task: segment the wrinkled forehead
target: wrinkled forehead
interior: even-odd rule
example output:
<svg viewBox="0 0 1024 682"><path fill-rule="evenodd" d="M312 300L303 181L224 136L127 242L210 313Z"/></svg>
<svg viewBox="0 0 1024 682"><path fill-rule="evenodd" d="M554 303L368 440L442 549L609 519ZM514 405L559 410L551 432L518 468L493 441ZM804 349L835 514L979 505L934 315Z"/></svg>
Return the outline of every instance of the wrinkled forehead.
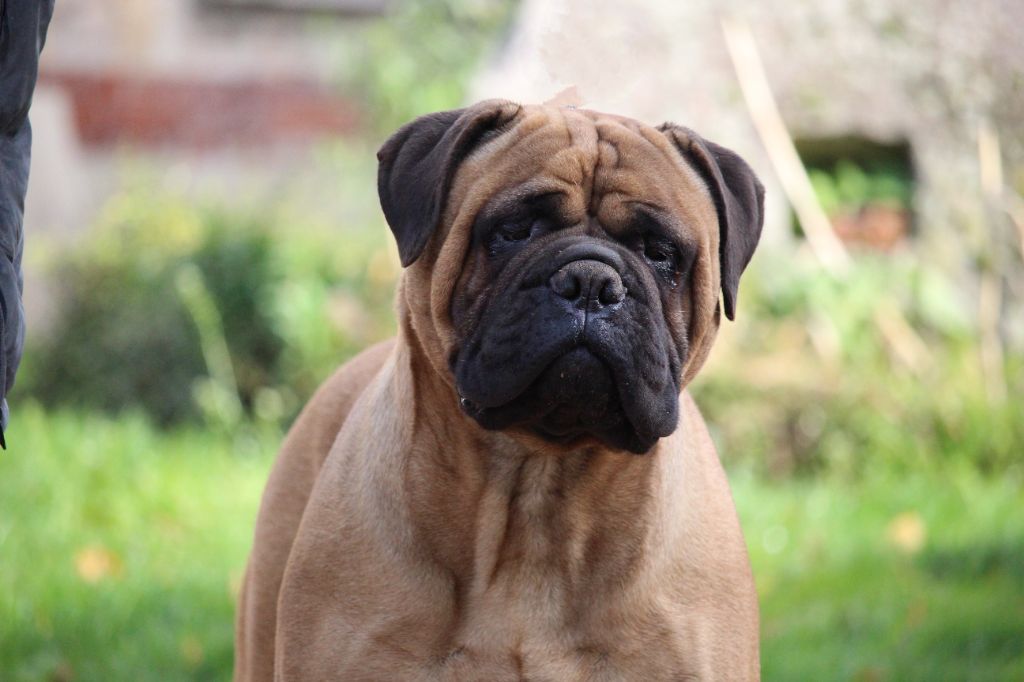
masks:
<svg viewBox="0 0 1024 682"><path fill-rule="evenodd" d="M477 149L459 168L449 201L480 210L484 205L509 201L540 194L559 193L564 195L563 210L578 217L589 214L608 226L627 222L638 204L672 216L689 233L704 234L709 226L718 224L709 190L695 170L690 167L663 133L635 120L588 110L545 106L526 106L511 128Z"/></svg>

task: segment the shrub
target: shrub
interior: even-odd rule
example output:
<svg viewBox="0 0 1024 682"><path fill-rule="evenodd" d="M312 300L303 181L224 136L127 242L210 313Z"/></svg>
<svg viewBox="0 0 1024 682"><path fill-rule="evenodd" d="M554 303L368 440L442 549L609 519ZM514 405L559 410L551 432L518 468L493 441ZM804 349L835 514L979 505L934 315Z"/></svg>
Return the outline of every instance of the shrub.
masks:
<svg viewBox="0 0 1024 682"><path fill-rule="evenodd" d="M245 414L273 422L289 418L330 371L362 346L389 333L394 270L382 227L330 234L301 225L281 228L272 211L242 211L188 203L184 199L146 190L129 190L113 201L89 240L57 258L55 269L59 300L55 327L46 337L32 340L20 389L47 404L69 404L111 411L140 407L162 425L200 417L230 422Z"/></svg>
<svg viewBox="0 0 1024 682"><path fill-rule="evenodd" d="M342 46L341 76L348 90L357 92L372 116L377 131L387 134L419 115L463 105L467 96L467 87L482 58L512 17L517 3L494 0L423 0L398 4L393 12L367 26Z"/></svg>
<svg viewBox="0 0 1024 682"><path fill-rule="evenodd" d="M744 278L742 302L734 329L725 324L708 368L694 386L726 459L778 475L809 473L825 470L858 476L874 465L896 470L937 463L966 463L990 470L1002 470L1019 462L1024 446L1024 424L1015 397L1024 392L1024 352L1007 345L1001 375L985 378L981 369L978 334L962 284L906 252L886 255L859 254L849 275L840 281L794 255L762 255L760 263L787 259L787 268L754 269ZM1006 389L993 391L993 382Z"/></svg>
<svg viewBox="0 0 1024 682"><path fill-rule="evenodd" d="M139 191L126 193L111 205L92 240L58 260L63 302L53 335L30 344L28 367L20 385L48 404L69 403L114 411L141 406L163 425L199 417L231 431L247 416L265 424L285 423L333 369L361 348L394 332L392 304L397 265L380 217L327 231L275 211L243 212L193 205L172 197ZM898 471L936 462L955 462L1000 472L1018 462L1024 445L1024 422L1013 399L1024 391L1024 352L1007 344L1002 375L984 378L980 368L978 331L965 287L910 252L857 256L850 274L839 281L796 254L764 252L744 278L738 322L724 324L715 351L693 388L726 460L780 476L825 471L857 476L876 466ZM992 381L1004 383L1005 397L993 390Z"/></svg>

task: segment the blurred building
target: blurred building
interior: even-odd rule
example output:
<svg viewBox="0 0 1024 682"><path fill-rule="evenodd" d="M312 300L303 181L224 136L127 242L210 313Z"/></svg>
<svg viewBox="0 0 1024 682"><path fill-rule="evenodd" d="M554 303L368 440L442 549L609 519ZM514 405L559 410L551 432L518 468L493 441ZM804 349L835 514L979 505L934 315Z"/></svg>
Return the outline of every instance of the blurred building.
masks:
<svg viewBox="0 0 1024 682"><path fill-rule="evenodd" d="M767 242L789 242L798 238L780 184L752 123L723 35L722 19L739 18L750 27L782 115L806 163L825 167L842 160L902 167L913 186L907 216L863 213L833 217L837 231L849 240L884 249L926 245L934 256L951 266L969 264L994 236L988 233L993 212L1005 209L989 200L1002 191L985 187L979 145L996 149L987 162L1010 190L1024 190L1024 42L1020 38L1024 7L1018 0L927 0L913 3L849 0L785 3L649 0L626 3L584 0L524 0L517 25L504 53L479 80L475 94L541 102L567 86L576 86L586 106L630 115L653 124L669 119L692 127L708 137L738 151L751 162L768 185Z"/></svg>
<svg viewBox="0 0 1024 682"><path fill-rule="evenodd" d="M34 278L32 245L53 238L63 241L83 233L103 206L131 173L154 172L156 182L171 181L177 190L224 196L264 194L307 164L318 140L354 132L360 120L357 106L342 94L336 82L340 46L346 27L385 10L387 0L61 0L57 6L42 59L40 78L31 114L35 132L32 173L27 204L29 285L25 297L34 326L45 325L48 298L45 283Z"/></svg>
<svg viewBox="0 0 1024 682"><path fill-rule="evenodd" d="M850 243L879 249L928 248L929 257L952 270L1008 259L1024 242L1024 116L1024 42L1018 38L1024 10L1020 0L924 0L914 3L862 0L779 3L654 0L522 0L511 34L478 79L474 96L543 101L567 86L577 86L586 106L627 114L655 124L668 119L690 126L747 157L768 186L766 242L788 247L801 240L774 169L755 130L723 38L722 19L739 18L750 26L782 115L806 163L831 172L840 162L891 168L911 187L906 201L895 209L865 205L831 215L836 231ZM60 0L52 25L32 114L36 135L27 211L28 237L77 235L92 222L98 210L136 169L156 166L176 188L220 196L265 195L309 165L316 140L351 133L359 127L359 109L334 83L352 25L387 9L388 0ZM46 293L39 287L27 288L30 309ZM1015 210L1019 235L1002 228Z"/></svg>
<svg viewBox="0 0 1024 682"><path fill-rule="evenodd" d="M334 79L341 26L347 22L383 11L386 0L63 0L58 4L43 56L38 90L32 113L36 134L28 212L31 229L44 232L81 230L116 183L116 169L127 158L153 158L165 167L184 161L197 180L215 176L221 182L270 181L301 162L312 141L353 131L358 121L357 107L340 95Z"/></svg>

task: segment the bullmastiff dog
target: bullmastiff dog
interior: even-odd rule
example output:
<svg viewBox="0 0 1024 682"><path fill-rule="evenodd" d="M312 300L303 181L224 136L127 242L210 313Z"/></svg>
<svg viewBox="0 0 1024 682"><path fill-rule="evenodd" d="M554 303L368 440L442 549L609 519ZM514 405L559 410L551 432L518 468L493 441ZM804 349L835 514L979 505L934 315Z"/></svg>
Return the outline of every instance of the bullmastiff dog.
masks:
<svg viewBox="0 0 1024 682"><path fill-rule="evenodd" d="M370 348L339 369L312 398L287 436L265 491L238 610L236 681L475 681L750 680L759 678L758 607L746 550L727 482L702 417L685 389L706 359L723 313L733 319L740 275L753 254L762 226L763 188L739 156L676 124L649 127L634 120L581 109L486 100L469 108L426 115L401 128L379 149L379 198L405 268L397 290L398 337Z"/></svg>

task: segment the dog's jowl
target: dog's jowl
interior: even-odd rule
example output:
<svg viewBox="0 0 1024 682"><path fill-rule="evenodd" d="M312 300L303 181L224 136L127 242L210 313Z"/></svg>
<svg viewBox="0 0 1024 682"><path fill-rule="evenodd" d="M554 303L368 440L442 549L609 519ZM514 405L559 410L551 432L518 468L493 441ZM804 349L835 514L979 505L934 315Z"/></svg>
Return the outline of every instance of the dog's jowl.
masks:
<svg viewBox="0 0 1024 682"><path fill-rule="evenodd" d="M378 193L405 267L398 291L398 337L369 349L339 369L312 398L287 437L263 497L238 615L236 680L532 680L752 680L759 676L757 603L746 551L728 486L703 420L685 389L708 355L722 316L734 317L740 278L761 233L763 189L739 156L676 124L651 127L630 119L578 109L487 101L465 109L424 116L399 130L380 148Z"/></svg>

